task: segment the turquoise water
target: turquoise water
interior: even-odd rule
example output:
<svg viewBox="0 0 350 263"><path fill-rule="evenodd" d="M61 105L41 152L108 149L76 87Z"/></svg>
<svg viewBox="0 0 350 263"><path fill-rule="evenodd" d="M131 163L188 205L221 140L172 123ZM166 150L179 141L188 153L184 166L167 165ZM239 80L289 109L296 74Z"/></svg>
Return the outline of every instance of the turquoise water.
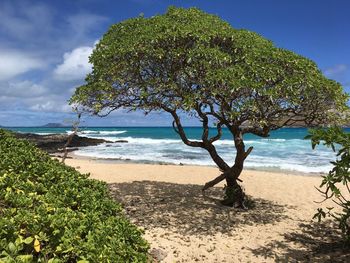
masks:
<svg viewBox="0 0 350 263"><path fill-rule="evenodd" d="M215 165L206 151L202 149L189 147L183 144L171 127L89 127L81 129L80 135L95 138L102 138L112 142L108 143L79 149L76 153L77 155L108 159L115 159L128 160L145 163L160 162L164 163L206 165ZM300 172L313 173L328 172L332 167L329 162L335 159L335 154L331 151L322 146L312 151L310 141L302 139L307 135L307 129L303 128L284 128L272 132L269 138L262 138L252 135L246 135L244 138L247 147L251 146L255 147L253 151L246 160L245 167L263 170L269 169L284 170ZM215 143L217 150L226 162L233 164L235 153L232 137L228 131L225 129L221 140ZM69 128L9 128L15 131L22 132L28 132L41 134L64 133L70 132ZM198 127L186 128L187 137L191 139L200 139L202 130ZM112 143L121 139L129 141L127 143ZM212 129L210 133L215 134L216 129Z"/></svg>

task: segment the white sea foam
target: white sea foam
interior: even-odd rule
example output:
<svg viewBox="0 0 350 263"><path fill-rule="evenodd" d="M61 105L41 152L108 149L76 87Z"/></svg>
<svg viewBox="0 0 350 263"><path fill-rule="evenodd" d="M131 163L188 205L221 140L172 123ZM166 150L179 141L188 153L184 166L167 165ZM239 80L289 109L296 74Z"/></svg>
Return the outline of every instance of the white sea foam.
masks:
<svg viewBox="0 0 350 263"><path fill-rule="evenodd" d="M100 131L99 134L104 135L115 135L122 134L128 132L125 130L121 130L123 131Z"/></svg>
<svg viewBox="0 0 350 263"><path fill-rule="evenodd" d="M82 134L98 134L99 132L98 131L88 130L83 130L79 133Z"/></svg>
<svg viewBox="0 0 350 263"><path fill-rule="evenodd" d="M116 131L101 131L87 130L83 130L78 133L78 134L82 134L83 135L87 134L98 135L115 135L122 134L127 132L126 130Z"/></svg>
<svg viewBox="0 0 350 263"><path fill-rule="evenodd" d="M186 154L181 158L175 158L170 156L166 156L162 155L161 151L158 152L155 148L153 151L146 151L140 152L139 150L134 152L123 152L103 151L96 149L93 151L87 151L81 150L76 152L77 155L107 159L115 159L128 160L140 162L153 162L158 163L160 162L177 164L202 165L215 165L213 161L207 156L200 154L198 155L199 159L192 159L186 158ZM252 157L251 159L246 161L245 168L268 169L278 169L285 170L308 173L323 173L327 172L331 169L331 165L319 165L313 166L301 163L296 160L289 160L288 163L280 159L271 157L262 157L256 158ZM107 147L110 149L111 147ZM230 158L231 160L234 158Z"/></svg>
<svg viewBox="0 0 350 263"><path fill-rule="evenodd" d="M181 140L177 139L159 139L145 138L139 137L141 138L129 137L114 137L115 140L126 140L130 143L137 144L144 144L142 145L151 144L151 145L158 144L172 144L176 143L181 144L182 142Z"/></svg>
<svg viewBox="0 0 350 263"><path fill-rule="evenodd" d="M267 158L266 162L262 162L246 161L245 167L250 168L263 168L278 169L283 170L300 172L307 173L325 173L331 170L332 166L330 165L310 166L298 164L284 163L285 162L275 163L269 163Z"/></svg>
<svg viewBox="0 0 350 263"><path fill-rule="evenodd" d="M108 144L108 148L105 144L82 148L75 154L85 156L108 159L118 159L135 161L140 162L159 162L179 164L210 165L215 165L207 152L200 148L189 147L183 144L181 140L177 139L165 139L137 138L129 136L130 137L99 137L107 140L114 141L122 139L129 142L124 144L118 143ZM245 163L245 167L249 168L266 169L277 169L310 173L328 172L331 166L328 162L334 158L334 154L329 151L311 151L310 146L310 142L301 139L281 140L272 139L269 141L258 139L254 140L248 140L247 144L254 146L254 150ZM228 164L233 164L235 153L235 149L231 140L224 140L216 145L217 151Z"/></svg>

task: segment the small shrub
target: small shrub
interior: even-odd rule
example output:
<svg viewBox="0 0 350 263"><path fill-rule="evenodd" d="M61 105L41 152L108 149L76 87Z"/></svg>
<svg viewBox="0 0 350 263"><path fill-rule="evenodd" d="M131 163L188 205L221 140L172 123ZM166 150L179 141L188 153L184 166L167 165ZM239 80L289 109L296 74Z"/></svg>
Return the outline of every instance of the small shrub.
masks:
<svg viewBox="0 0 350 263"><path fill-rule="evenodd" d="M333 217L337 221L346 241L350 243L350 164L350 133L345 133L340 127L333 127L327 130L319 129L310 131L308 138L311 138L312 146L313 148L322 142L325 145L332 148L337 154L337 160L332 163L334 167L326 176L324 176L319 190L324 196L325 200L330 199L339 207L341 208L341 212L333 212L334 207L329 207L326 212L320 207L314 217L318 219L319 221L327 216ZM340 189L339 185L344 185L345 192Z"/></svg>
<svg viewBox="0 0 350 263"><path fill-rule="evenodd" d="M0 262L133 262L147 262L148 243L142 238L142 232L129 222L124 216L120 205L116 203L109 197L106 185L100 181L88 179L88 175L81 174L74 169L66 166L51 158L45 153L26 141L13 138L9 132L0 129Z"/></svg>

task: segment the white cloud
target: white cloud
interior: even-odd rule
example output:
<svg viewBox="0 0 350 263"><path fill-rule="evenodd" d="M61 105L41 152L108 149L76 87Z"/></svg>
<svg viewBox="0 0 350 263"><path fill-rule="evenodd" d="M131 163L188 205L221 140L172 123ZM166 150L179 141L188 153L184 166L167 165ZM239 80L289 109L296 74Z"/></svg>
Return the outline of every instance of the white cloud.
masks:
<svg viewBox="0 0 350 263"><path fill-rule="evenodd" d="M343 64L338 64L334 66L329 68L325 69L324 73L329 77L339 77L337 76L341 75L347 71L348 67L347 65Z"/></svg>
<svg viewBox="0 0 350 263"><path fill-rule="evenodd" d="M35 69L43 68L43 63L38 59L34 58L27 54L22 52L16 51L10 51L0 50L0 81L7 80L24 73L29 71Z"/></svg>
<svg viewBox="0 0 350 263"><path fill-rule="evenodd" d="M37 84L27 80L18 82L4 83L0 84L0 110L8 109L27 110L34 112L38 112L45 113L51 112L72 113L72 107L68 103L68 97L69 95L65 92L62 93L52 92L52 89L43 84Z"/></svg>
<svg viewBox="0 0 350 263"><path fill-rule="evenodd" d="M15 119L12 114L6 114L5 120L0 118L0 124L29 125L40 123L40 117L44 122L49 122L50 116L70 116L72 107L66 102L74 91L76 86L83 82L85 76L91 69L91 65L87 62L93 48L93 41L104 32L110 18L88 12L81 8L69 5L67 10L59 10L47 1L40 1L41 3L34 1L26 1L0 0L0 111L11 109L23 113L30 112L30 116L38 116L30 121L27 115L20 115Z"/></svg>
<svg viewBox="0 0 350 263"><path fill-rule="evenodd" d="M0 88L1 94L1 96L12 97L21 98L36 97L42 95L47 92L45 88L42 85L36 84L26 80L27 81L13 82L8 83L8 85L3 87L4 88Z"/></svg>
<svg viewBox="0 0 350 263"><path fill-rule="evenodd" d="M25 40L31 39L34 35L37 39L38 36L49 32L52 28L52 18L53 16L50 9L46 5L34 3L28 3L21 1L21 3L12 1L10 2L0 2L0 15L2 22L0 25L0 30L7 34L16 39Z"/></svg>
<svg viewBox="0 0 350 263"><path fill-rule="evenodd" d="M57 66L54 71L54 75L56 79L67 81L78 80L83 80L87 74L92 71L92 66L89 62L89 57L93 51L93 47L83 46L75 49L70 52L65 53L63 57L64 59L63 63Z"/></svg>
<svg viewBox="0 0 350 263"><path fill-rule="evenodd" d="M40 103L38 103L33 105L28 108L33 111L46 112L60 112L71 113L72 111L72 107L65 102L63 101L59 101L51 100L47 101L47 100Z"/></svg>

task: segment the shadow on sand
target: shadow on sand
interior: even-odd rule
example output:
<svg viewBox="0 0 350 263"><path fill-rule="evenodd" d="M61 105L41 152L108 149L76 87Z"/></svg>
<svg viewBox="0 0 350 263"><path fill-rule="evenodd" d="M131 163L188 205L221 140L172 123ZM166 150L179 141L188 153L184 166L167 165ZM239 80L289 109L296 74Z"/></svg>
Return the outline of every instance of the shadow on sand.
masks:
<svg viewBox="0 0 350 263"><path fill-rule="evenodd" d="M127 214L133 222L140 226L147 228L161 227L181 234L208 235L219 232L231 235L232 231L241 225L251 225L273 223L282 220L286 218L284 206L262 199L250 199L254 206L246 211L223 206L218 203L223 197L223 189L215 187L206 191L206 196L202 196L201 186L197 185L187 185L162 182L148 181L137 181L130 183L118 183L110 184L109 188L112 196L124 206Z"/></svg>
<svg viewBox="0 0 350 263"><path fill-rule="evenodd" d="M346 246L342 241L340 231L329 221L322 223L299 224L300 231L293 233L286 233L283 242L273 241L262 247L251 250L253 254L265 257L266 258L272 258L277 262L327 262L331 263L336 262L350 262L350 247ZM294 243L303 249L293 249L287 244L292 244ZM285 253L277 255L276 250L284 251Z"/></svg>

